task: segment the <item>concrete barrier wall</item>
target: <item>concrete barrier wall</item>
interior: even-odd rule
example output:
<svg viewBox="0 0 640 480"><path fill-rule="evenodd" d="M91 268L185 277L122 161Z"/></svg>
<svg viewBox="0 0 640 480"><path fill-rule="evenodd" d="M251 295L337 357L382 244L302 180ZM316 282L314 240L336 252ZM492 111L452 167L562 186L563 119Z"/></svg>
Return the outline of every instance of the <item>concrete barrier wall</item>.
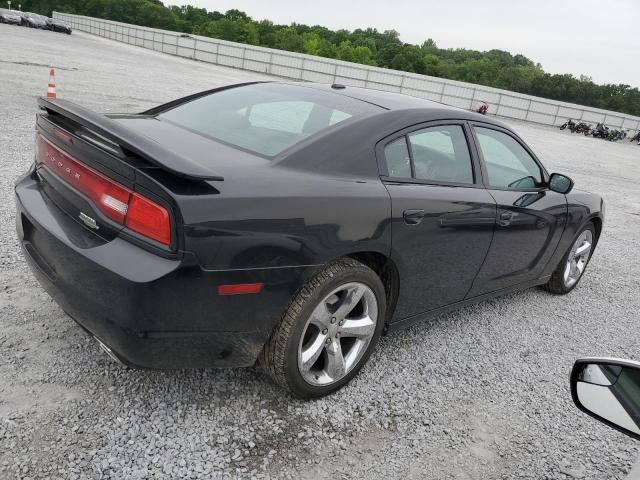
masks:
<svg viewBox="0 0 640 480"><path fill-rule="evenodd" d="M210 63L300 80L327 83L339 83L401 93L421 98L425 98L460 108L476 110L482 100L489 104L489 113L498 116L549 125L560 125L568 118L589 123L603 122L610 127L627 128L634 132L640 130L640 117L536 97L500 89L394 70L386 69L297 53L231 42L199 36L178 33L95 18L54 12L53 17L66 22L74 29L121 42L165 53Z"/></svg>

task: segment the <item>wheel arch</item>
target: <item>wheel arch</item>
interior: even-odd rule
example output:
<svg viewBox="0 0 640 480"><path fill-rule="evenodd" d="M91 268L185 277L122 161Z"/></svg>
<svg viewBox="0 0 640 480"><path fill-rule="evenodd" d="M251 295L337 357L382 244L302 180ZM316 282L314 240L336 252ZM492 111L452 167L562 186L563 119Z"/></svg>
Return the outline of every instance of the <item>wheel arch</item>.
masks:
<svg viewBox="0 0 640 480"><path fill-rule="evenodd" d="M400 282L399 271L394 261L389 257L379 252L371 251L358 252L350 253L344 257L351 258L360 262L372 269L380 278L385 289L387 308L385 322L385 332L393 316L396 307L399 294Z"/></svg>
<svg viewBox="0 0 640 480"><path fill-rule="evenodd" d="M602 217L601 219L598 215L593 215L588 221L592 222L593 223L596 230L596 237L595 244L597 245L599 239L602 231L603 225Z"/></svg>

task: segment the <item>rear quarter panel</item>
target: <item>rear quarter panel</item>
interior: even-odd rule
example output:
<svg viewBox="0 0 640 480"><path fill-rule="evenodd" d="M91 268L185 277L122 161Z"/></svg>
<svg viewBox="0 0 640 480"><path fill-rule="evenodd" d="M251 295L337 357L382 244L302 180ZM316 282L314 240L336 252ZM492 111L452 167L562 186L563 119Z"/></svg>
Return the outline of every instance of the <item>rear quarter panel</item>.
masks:
<svg viewBox="0 0 640 480"><path fill-rule="evenodd" d="M186 198L179 201L185 223L185 247L196 255L202 268L214 270L266 268L322 265L336 258L355 252L372 251L389 255L391 246L390 217L390 200L386 190L378 178L363 179L300 171L273 164L269 164L216 184L220 194Z"/></svg>

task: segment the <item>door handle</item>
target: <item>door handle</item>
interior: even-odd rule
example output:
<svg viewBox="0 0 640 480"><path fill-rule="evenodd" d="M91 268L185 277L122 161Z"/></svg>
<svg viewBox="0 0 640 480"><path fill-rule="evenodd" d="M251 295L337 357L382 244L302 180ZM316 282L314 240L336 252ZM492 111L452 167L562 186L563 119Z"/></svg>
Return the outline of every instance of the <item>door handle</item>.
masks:
<svg viewBox="0 0 640 480"><path fill-rule="evenodd" d="M509 211L504 211L500 213L499 218L499 225L504 227L509 226L514 216L513 212Z"/></svg>
<svg viewBox="0 0 640 480"><path fill-rule="evenodd" d="M406 224L411 225L416 225L421 222L425 215L425 210L405 210L402 214Z"/></svg>

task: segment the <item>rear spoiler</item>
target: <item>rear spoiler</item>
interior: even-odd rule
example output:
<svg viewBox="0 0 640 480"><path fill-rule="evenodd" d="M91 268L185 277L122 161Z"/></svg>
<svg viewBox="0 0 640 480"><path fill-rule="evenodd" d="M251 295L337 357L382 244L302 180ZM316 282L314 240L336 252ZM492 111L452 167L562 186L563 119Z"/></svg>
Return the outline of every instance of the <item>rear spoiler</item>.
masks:
<svg viewBox="0 0 640 480"><path fill-rule="evenodd" d="M58 114L83 126L124 150L129 151L155 165L178 176L191 179L223 181L224 177L220 176L192 160L174 152L168 148L144 136L130 130L108 117L94 112L77 104L65 100L40 97L37 102L40 108L54 114ZM109 148L110 153L114 152Z"/></svg>

